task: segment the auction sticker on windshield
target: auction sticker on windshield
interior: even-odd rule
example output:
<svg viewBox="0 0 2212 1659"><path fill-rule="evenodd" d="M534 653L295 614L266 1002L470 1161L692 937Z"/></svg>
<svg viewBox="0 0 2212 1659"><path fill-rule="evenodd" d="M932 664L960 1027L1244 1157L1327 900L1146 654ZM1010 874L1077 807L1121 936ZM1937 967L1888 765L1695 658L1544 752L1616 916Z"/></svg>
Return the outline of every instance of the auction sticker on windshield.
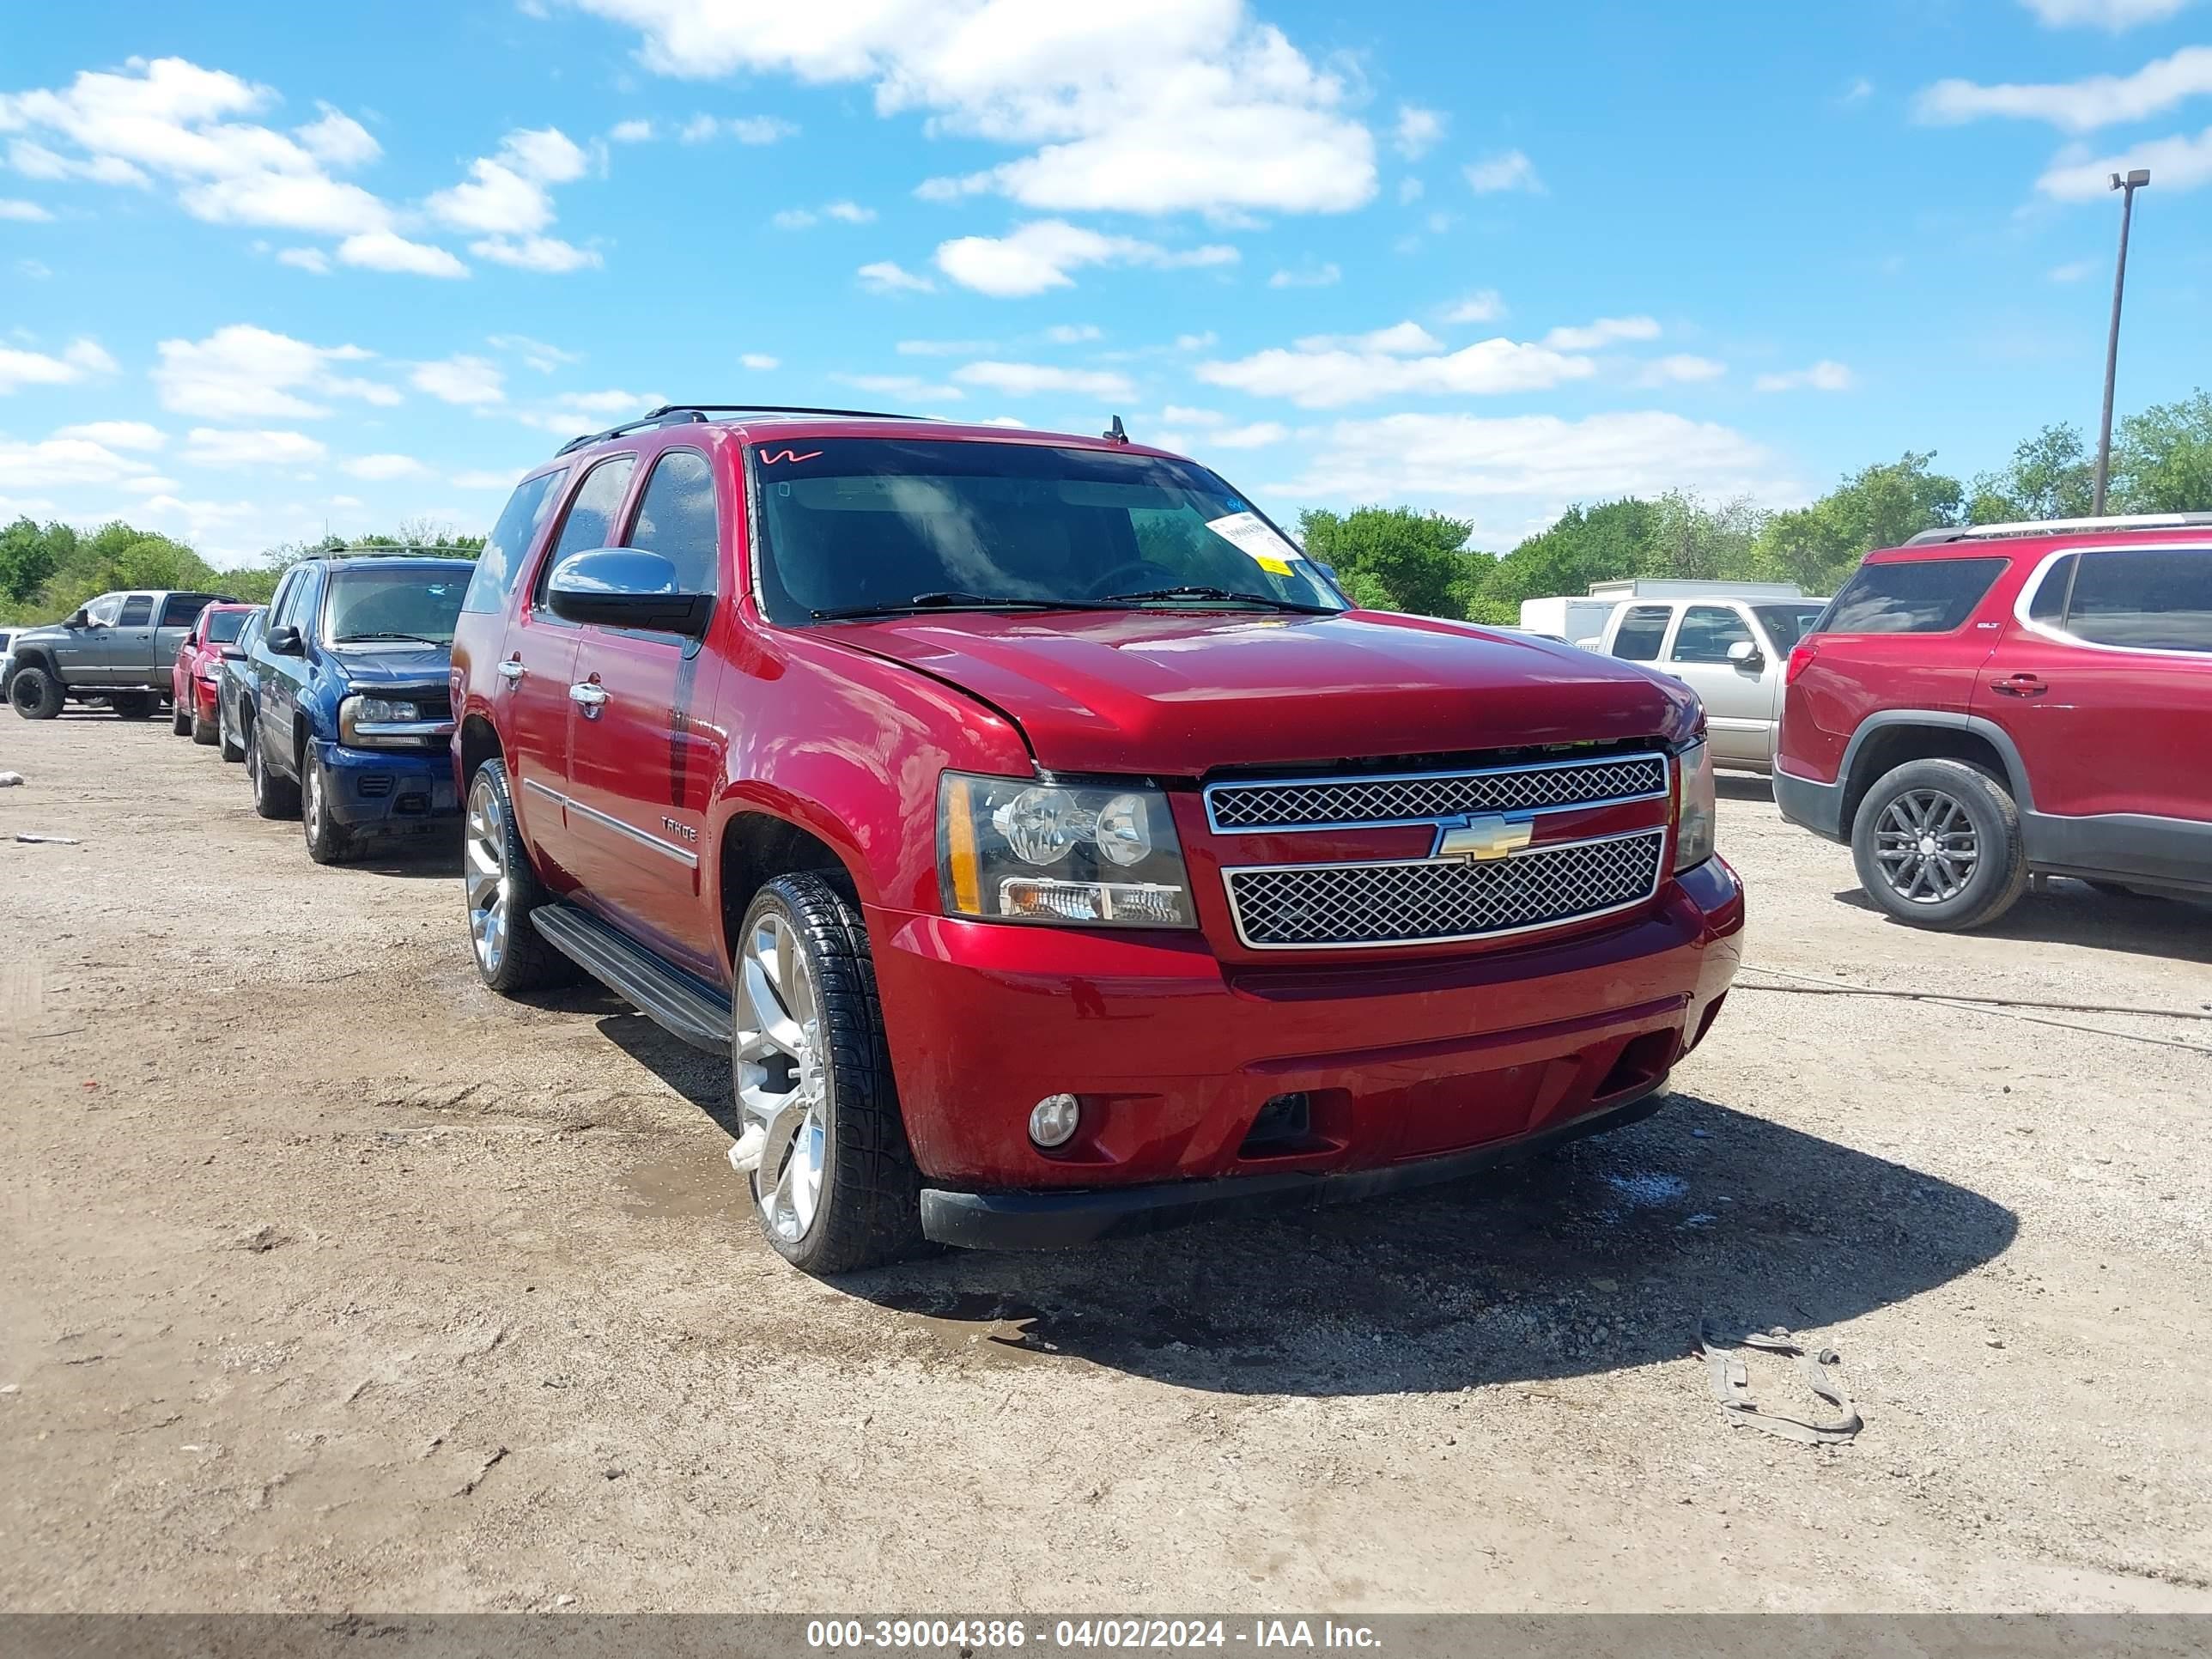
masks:
<svg viewBox="0 0 2212 1659"><path fill-rule="evenodd" d="M1297 549L1254 512L1247 510L1208 521L1207 527L1237 547L1268 573L1286 577L1293 574L1291 562L1302 557Z"/></svg>

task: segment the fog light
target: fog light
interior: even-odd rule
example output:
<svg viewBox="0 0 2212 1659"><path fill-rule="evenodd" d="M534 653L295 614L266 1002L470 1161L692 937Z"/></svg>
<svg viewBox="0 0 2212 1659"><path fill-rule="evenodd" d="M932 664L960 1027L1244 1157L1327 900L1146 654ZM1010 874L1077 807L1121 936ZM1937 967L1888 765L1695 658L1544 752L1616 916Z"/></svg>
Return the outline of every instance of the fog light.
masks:
<svg viewBox="0 0 2212 1659"><path fill-rule="evenodd" d="M1072 1139L1079 1126L1081 1103L1073 1094L1059 1093L1042 1098L1033 1109L1029 1120L1029 1136L1042 1149L1056 1149Z"/></svg>

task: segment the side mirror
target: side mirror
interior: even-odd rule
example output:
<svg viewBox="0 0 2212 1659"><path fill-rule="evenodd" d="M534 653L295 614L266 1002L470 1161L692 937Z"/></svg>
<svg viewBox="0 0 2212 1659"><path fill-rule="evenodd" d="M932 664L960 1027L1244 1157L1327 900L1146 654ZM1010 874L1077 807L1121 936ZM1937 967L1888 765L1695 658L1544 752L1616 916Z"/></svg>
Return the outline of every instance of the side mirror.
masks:
<svg viewBox="0 0 2212 1659"><path fill-rule="evenodd" d="M221 659L227 661L242 661L246 659L246 652L235 644L222 646L219 653Z"/></svg>
<svg viewBox="0 0 2212 1659"><path fill-rule="evenodd" d="M1740 667L1757 667L1762 665L1764 659L1756 643L1747 639L1731 643L1727 649L1727 659L1731 664Z"/></svg>
<svg viewBox="0 0 2212 1659"><path fill-rule="evenodd" d="M698 638L704 635L714 609L714 595L681 591L673 562L659 554L629 548L609 548L579 551L562 560L553 570L548 584L548 600L554 615L574 623Z"/></svg>
<svg viewBox="0 0 2212 1659"><path fill-rule="evenodd" d="M269 650L275 654L305 655L305 641L297 627L283 626L270 630L266 641Z"/></svg>

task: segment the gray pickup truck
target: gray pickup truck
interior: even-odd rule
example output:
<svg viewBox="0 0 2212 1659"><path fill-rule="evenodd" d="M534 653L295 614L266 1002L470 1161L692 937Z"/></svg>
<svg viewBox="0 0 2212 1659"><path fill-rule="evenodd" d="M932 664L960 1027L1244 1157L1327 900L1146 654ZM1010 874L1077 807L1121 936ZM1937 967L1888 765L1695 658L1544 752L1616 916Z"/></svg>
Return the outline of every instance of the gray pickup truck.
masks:
<svg viewBox="0 0 2212 1659"><path fill-rule="evenodd" d="M145 718L167 702L172 691L171 670L182 642L201 610L210 602L228 602L226 595L200 592L138 590L106 593L88 602L62 623L21 629L15 634L3 691L7 700L23 719L55 719L68 702L103 698L118 717Z"/></svg>

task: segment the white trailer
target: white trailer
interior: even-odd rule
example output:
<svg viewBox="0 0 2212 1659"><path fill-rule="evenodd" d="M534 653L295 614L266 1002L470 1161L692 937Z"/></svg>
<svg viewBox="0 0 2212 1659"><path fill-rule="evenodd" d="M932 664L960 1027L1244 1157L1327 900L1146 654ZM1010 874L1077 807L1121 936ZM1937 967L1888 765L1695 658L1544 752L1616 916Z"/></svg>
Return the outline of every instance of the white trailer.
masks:
<svg viewBox="0 0 2212 1659"><path fill-rule="evenodd" d="M1520 603L1519 625L1522 629L1578 643L1601 635L1617 599L1576 596L1551 596L1525 599Z"/></svg>

